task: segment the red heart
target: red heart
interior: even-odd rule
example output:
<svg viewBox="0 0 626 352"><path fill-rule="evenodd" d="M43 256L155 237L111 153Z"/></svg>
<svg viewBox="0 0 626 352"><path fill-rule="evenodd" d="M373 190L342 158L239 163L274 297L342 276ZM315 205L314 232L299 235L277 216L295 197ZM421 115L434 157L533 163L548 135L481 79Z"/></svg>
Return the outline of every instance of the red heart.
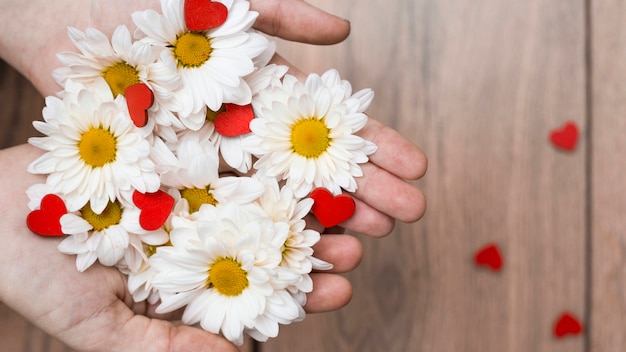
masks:
<svg viewBox="0 0 626 352"><path fill-rule="evenodd" d="M148 110L152 105L154 101L154 94L146 84L139 83L130 86L125 89L125 96L130 116L136 126L141 128L147 124L148 118Z"/></svg>
<svg viewBox="0 0 626 352"><path fill-rule="evenodd" d="M578 140L579 132L577 124L571 121L564 124L560 129L556 129L550 132L550 139L554 146L564 150L571 151L575 149Z"/></svg>
<svg viewBox="0 0 626 352"><path fill-rule="evenodd" d="M39 210L35 210L29 213L27 217L27 227L34 233L43 236L55 237L64 235L60 222L60 218L68 212L63 200L59 196L52 194L48 194L42 198Z"/></svg>
<svg viewBox="0 0 626 352"><path fill-rule="evenodd" d="M232 104L224 104L226 110L215 117L214 124L216 131L223 136L232 137L242 135L251 132L249 125L254 117L252 106L250 104L243 106Z"/></svg>
<svg viewBox="0 0 626 352"><path fill-rule="evenodd" d="M213 2L209 0L185 0L184 7L184 16L187 27L190 31L203 31L218 27L226 21L228 14L228 9L224 4L217 2Z"/></svg>
<svg viewBox="0 0 626 352"><path fill-rule="evenodd" d="M141 210L139 218L139 222L142 228L148 231L158 230L165 222L170 214L175 202L174 198L162 190L152 193L142 193L135 190L133 194L133 202Z"/></svg>
<svg viewBox="0 0 626 352"><path fill-rule="evenodd" d="M583 329L582 325L579 320L575 316L568 312L564 312L558 319L555 323L553 334L558 338L562 338L569 334L573 335L577 335L581 334Z"/></svg>
<svg viewBox="0 0 626 352"><path fill-rule="evenodd" d="M493 244L488 244L476 252L475 257L475 261L476 265L489 267L493 271L500 271L503 265L503 259L499 249L497 245Z"/></svg>
<svg viewBox="0 0 626 352"><path fill-rule="evenodd" d="M351 217L355 210L355 202L353 198L346 194L341 194L337 196L333 196L331 192L324 188L315 188L310 194L310 196L314 201L311 211L325 228L329 228L338 225Z"/></svg>

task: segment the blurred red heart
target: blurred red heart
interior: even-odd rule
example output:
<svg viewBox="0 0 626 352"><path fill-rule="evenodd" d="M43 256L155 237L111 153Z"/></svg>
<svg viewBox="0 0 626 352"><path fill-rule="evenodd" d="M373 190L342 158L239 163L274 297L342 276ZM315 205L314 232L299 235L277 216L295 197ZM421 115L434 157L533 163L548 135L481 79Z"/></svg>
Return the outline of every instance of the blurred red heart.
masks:
<svg viewBox="0 0 626 352"><path fill-rule="evenodd" d="M224 4L217 2L213 2L209 0L185 0L184 7L184 17L187 28L191 31L202 31L212 29L220 26L226 21L228 14L228 10Z"/></svg>
<svg viewBox="0 0 626 352"><path fill-rule="evenodd" d="M224 112L220 113L215 117L214 126L218 133L224 136L231 137L242 135L251 132L249 125L254 117L252 106L250 104L242 106L234 104L224 104L225 108Z"/></svg>
<svg viewBox="0 0 626 352"><path fill-rule="evenodd" d="M496 244L488 244L476 252L475 257L475 261L476 265L489 267L493 271L500 271L503 265L503 259L499 249Z"/></svg>
<svg viewBox="0 0 626 352"><path fill-rule="evenodd" d="M142 228L148 231L153 231L158 229L164 224L172 210L175 202L174 198L162 190L152 193L142 193L135 190L133 194L133 203L141 210L139 218L139 222Z"/></svg>
<svg viewBox="0 0 626 352"><path fill-rule="evenodd" d="M578 319L572 314L568 312L564 312L560 316L555 323L553 334L558 338L562 338L569 334L570 335L577 335L581 334L583 329L582 325Z"/></svg>
<svg viewBox="0 0 626 352"><path fill-rule="evenodd" d="M311 211L325 228L329 228L337 225L345 221L351 217L355 210L355 202L353 198L346 194L342 194L335 196L325 188L316 188L311 192L309 197L313 199L314 201Z"/></svg>
<svg viewBox="0 0 626 352"><path fill-rule="evenodd" d="M39 210L35 210L29 213L26 220L28 228L34 233L43 236L53 237L64 236L60 222L60 218L68 212L63 200L59 196L52 194L48 194L42 198Z"/></svg>
<svg viewBox="0 0 626 352"><path fill-rule="evenodd" d="M574 150L577 144L579 134L578 125L574 122L571 121L564 124L561 128L557 129L551 131L550 135L550 139L553 145L558 148L568 151Z"/></svg>
<svg viewBox="0 0 626 352"><path fill-rule="evenodd" d="M154 101L154 94L146 84L140 83L129 86L125 90L125 96L130 116L134 124L138 127L143 127L147 124L148 118L148 110L152 105Z"/></svg>

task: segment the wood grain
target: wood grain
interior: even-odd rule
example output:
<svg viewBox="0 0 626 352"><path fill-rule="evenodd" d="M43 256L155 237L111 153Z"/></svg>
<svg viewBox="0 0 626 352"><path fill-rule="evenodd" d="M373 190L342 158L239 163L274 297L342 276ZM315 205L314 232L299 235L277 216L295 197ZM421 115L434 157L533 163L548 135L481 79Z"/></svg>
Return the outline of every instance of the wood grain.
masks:
<svg viewBox="0 0 626 352"><path fill-rule="evenodd" d="M623 24L623 18L618 14L626 12L626 4L619 1L593 1L590 9L592 29L590 38L592 50L592 119L593 127L590 135L593 143L591 156L592 218L592 239L590 245L593 267L592 278L590 282L591 297L590 308L590 351L620 351L625 349L626 343L626 252L626 190L624 179L626 164L624 157L626 150L626 86L626 29Z"/></svg>
<svg viewBox="0 0 626 352"><path fill-rule="evenodd" d="M305 71L320 72L334 67L358 89L372 87L377 93L369 114L397 129L424 149L429 158L428 175L417 183L429 199L426 217L416 224L398 224L393 234L381 240L360 236L365 252L361 267L347 275L355 287L352 304L336 312L309 316L304 322L281 328L280 337L246 350L280 351L490 351L524 352L531 351L622 351L626 349L626 219L626 189L624 185L626 142L626 28L622 24L626 5L616 0L574 0L565 2L533 0L519 1L463 0L334 1L310 0L312 4L352 20L352 36L340 45L321 47L279 42L279 52ZM18 74L3 63L0 68L0 147L22 143L35 132L29 122L39 117L44 99ZM0 349L14 351L70 351L67 347L40 331L5 306L0 304ZM551 130L570 120L578 124L583 132L576 150L570 153L555 150L547 140ZM478 248L493 241L502 248L506 264L499 274L475 267L471 259ZM555 318L565 309L582 318L586 334L558 340L551 335Z"/></svg>
<svg viewBox="0 0 626 352"><path fill-rule="evenodd" d="M552 336L553 321L565 309L583 318L585 310L586 249L585 242L586 143L583 139L575 153L556 152L548 142L548 133L568 119L585 127L585 59L584 4L581 0L564 3L539 1L409 1L311 2L352 20L352 37L338 46L319 49L284 43L279 48L289 60L306 70L319 72L335 66L356 87L372 87L378 93L369 113L397 129L424 149L429 158L429 173L419 184L429 200L426 218L413 225L400 224L390 237L383 239L362 238L366 253L362 265L349 276L354 286L354 301L342 311L308 318L305 322L283 329L278 338L262 346L263 351L515 351L584 351L585 336L558 340ZM489 242L497 242L503 250L506 264L502 272L496 274L474 267L472 259L475 250Z"/></svg>

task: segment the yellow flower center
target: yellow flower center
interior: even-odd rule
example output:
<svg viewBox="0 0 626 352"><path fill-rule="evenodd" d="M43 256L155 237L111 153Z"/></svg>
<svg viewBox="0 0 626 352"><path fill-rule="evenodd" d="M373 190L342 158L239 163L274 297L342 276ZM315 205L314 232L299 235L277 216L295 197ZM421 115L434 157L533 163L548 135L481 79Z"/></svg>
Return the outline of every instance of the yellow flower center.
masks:
<svg viewBox="0 0 626 352"><path fill-rule="evenodd" d="M134 67L124 62L118 62L108 67L103 71L102 76L108 84L114 96L124 95L125 89L130 86L135 84L140 83L138 72Z"/></svg>
<svg viewBox="0 0 626 352"><path fill-rule="evenodd" d="M207 36L200 32L186 32L178 37L175 43L172 47L174 57L178 62L178 67L192 68L202 66L210 58L212 51L211 40Z"/></svg>
<svg viewBox="0 0 626 352"><path fill-rule="evenodd" d="M189 205L189 212L194 213L198 211L203 204L217 205L218 201L214 198L209 184L206 188L186 188L181 190L181 196L188 201Z"/></svg>
<svg viewBox="0 0 626 352"><path fill-rule="evenodd" d="M210 110L212 109L207 108L206 116L206 120L210 122L214 122L217 116L222 113L226 111L226 107L223 103L222 106L216 111Z"/></svg>
<svg viewBox="0 0 626 352"><path fill-rule="evenodd" d="M109 202L107 206L100 215L95 213L91 208L89 203L79 210L84 220L88 222L92 226L95 231L101 231L110 227L111 226L119 224L121 220L122 214L122 209L120 203L116 201L117 202Z"/></svg>
<svg viewBox="0 0 626 352"><path fill-rule="evenodd" d="M323 154L327 149L329 147L332 140L329 136L330 130L326 125L323 118L319 119L315 117L311 117L307 118L302 118L294 123L291 127L291 143L294 152L306 158L316 158Z"/></svg>
<svg viewBox="0 0 626 352"><path fill-rule="evenodd" d="M169 240L167 243L160 245L153 245L145 244L144 242L143 246L144 252L149 259L152 255L156 254L157 250L159 247L168 246L172 246L171 242Z"/></svg>
<svg viewBox="0 0 626 352"><path fill-rule="evenodd" d="M78 149L81 159L88 165L92 167L101 167L108 163L115 161L117 152L117 139L109 130L105 130L102 126L98 127L92 127L81 135L80 141L78 143Z"/></svg>
<svg viewBox="0 0 626 352"><path fill-rule="evenodd" d="M249 282L247 278L247 272L243 270L241 264L232 258L225 257L216 260L209 268L208 273L207 287L213 288L223 295L228 296L238 296L249 286Z"/></svg>

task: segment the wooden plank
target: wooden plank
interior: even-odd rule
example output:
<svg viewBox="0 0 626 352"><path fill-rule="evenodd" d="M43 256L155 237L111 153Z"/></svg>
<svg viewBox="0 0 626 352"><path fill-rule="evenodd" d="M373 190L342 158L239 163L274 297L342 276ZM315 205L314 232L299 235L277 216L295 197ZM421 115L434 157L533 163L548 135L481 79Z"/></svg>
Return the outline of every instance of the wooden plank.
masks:
<svg viewBox="0 0 626 352"><path fill-rule="evenodd" d="M354 286L353 303L338 312L309 316L304 322L283 328L279 337L261 346L263 351L551 351L584 351L585 336L557 339L552 336L553 322L564 309L582 317L585 312L585 141L572 153L557 152L548 142L549 131L569 119L585 128L584 2L426 0L335 2L318 0L309 2L352 20L352 37L341 45L321 48L282 43L279 48L285 57L306 70L320 72L335 66L356 88L373 87L377 93L370 114L401 131L425 150L430 162L427 176L420 182L429 202L425 218L415 225L400 224L392 235L384 239L363 238L365 256L361 266L349 276ZM499 274L476 268L471 261L475 250L493 240L502 247L506 265Z"/></svg>
<svg viewBox="0 0 626 352"><path fill-rule="evenodd" d="M626 4L620 1L591 1L592 78L593 116L591 165L592 195L591 203L592 213L592 234L591 253L593 268L591 284L591 294L590 351L599 352L624 350L626 345L626 217L626 188L624 182L626 167L624 156L626 148L626 85L626 33L620 13L626 12Z"/></svg>

